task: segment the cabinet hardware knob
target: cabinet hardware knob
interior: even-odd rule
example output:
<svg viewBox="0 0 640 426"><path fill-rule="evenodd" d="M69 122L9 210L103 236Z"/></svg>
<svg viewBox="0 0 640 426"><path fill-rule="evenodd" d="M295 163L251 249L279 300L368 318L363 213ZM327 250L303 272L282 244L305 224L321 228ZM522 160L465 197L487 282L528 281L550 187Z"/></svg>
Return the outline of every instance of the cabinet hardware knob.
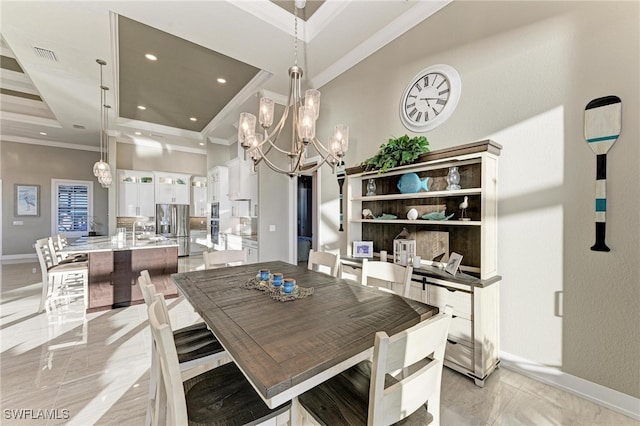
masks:
<svg viewBox="0 0 640 426"><path fill-rule="evenodd" d="M447 339L447 343L448 342L453 345L455 345L459 343L450 339Z"/></svg>

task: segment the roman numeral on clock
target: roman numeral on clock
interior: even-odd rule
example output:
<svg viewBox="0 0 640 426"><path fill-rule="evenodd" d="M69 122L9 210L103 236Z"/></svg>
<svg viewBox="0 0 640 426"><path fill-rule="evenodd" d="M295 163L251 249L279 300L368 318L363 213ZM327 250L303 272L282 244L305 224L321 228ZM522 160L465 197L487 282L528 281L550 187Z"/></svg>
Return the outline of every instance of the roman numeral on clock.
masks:
<svg viewBox="0 0 640 426"><path fill-rule="evenodd" d="M410 111L408 115L409 115L409 117L413 118L414 115L418 112L417 109L414 108L412 111Z"/></svg>
<svg viewBox="0 0 640 426"><path fill-rule="evenodd" d="M415 107L415 103L412 103L407 105L404 107L408 110Z"/></svg>
<svg viewBox="0 0 640 426"><path fill-rule="evenodd" d="M440 105L444 105L446 104L446 100L444 99L439 99L435 102Z"/></svg>

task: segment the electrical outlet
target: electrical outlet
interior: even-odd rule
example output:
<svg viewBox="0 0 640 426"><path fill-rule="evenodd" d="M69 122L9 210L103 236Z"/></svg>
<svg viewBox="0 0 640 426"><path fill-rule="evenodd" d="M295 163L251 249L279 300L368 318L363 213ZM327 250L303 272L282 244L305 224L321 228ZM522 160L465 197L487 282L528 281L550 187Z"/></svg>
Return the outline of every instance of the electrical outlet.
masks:
<svg viewBox="0 0 640 426"><path fill-rule="evenodd" d="M13 225L16 226L22 226L24 224L23 221L19 220L15 220L14 222L13 220Z"/></svg>
<svg viewBox="0 0 640 426"><path fill-rule="evenodd" d="M269 225L269 231L271 232L275 232L276 230L276 225Z"/></svg>

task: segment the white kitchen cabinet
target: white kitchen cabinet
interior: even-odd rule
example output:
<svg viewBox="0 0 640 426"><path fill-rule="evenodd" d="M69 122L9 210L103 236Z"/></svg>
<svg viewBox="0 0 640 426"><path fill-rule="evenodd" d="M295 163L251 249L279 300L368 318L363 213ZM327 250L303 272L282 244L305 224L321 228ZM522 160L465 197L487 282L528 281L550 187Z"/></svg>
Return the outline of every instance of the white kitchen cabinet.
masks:
<svg viewBox="0 0 640 426"><path fill-rule="evenodd" d="M242 238L242 248L247 251L247 263L258 263L259 259L258 254L258 242L254 240L246 238Z"/></svg>
<svg viewBox="0 0 640 426"><path fill-rule="evenodd" d="M118 187L118 216L140 216L151 217L155 216L155 201L154 174L151 172L124 170L121 169L117 171Z"/></svg>
<svg viewBox="0 0 640 426"><path fill-rule="evenodd" d="M250 161L245 161L240 157L236 157L226 163L229 171L229 178L228 191L227 195L230 200L249 200L251 197L251 191L250 178L252 166Z"/></svg>
<svg viewBox="0 0 640 426"><path fill-rule="evenodd" d="M209 202L219 202L228 200L227 196L229 176L229 169L225 166L216 166L209 170L208 175Z"/></svg>
<svg viewBox="0 0 640 426"><path fill-rule="evenodd" d="M207 240L207 230L190 230L190 255L195 255L200 254L207 248L205 245L201 244Z"/></svg>
<svg viewBox="0 0 640 426"><path fill-rule="evenodd" d="M259 195L258 177L258 173L254 173L250 175L250 216L258 216Z"/></svg>
<svg viewBox="0 0 640 426"><path fill-rule="evenodd" d="M193 216L204 217L208 216L207 201L207 177L194 176L191 180L191 191L190 202L191 200L190 215Z"/></svg>
<svg viewBox="0 0 640 426"><path fill-rule="evenodd" d="M232 234L226 234L226 249L229 250L240 250L243 248L242 245L242 237L238 235Z"/></svg>
<svg viewBox="0 0 640 426"><path fill-rule="evenodd" d="M155 190L155 198L157 204L190 204L190 175L164 172L155 172L156 181Z"/></svg>

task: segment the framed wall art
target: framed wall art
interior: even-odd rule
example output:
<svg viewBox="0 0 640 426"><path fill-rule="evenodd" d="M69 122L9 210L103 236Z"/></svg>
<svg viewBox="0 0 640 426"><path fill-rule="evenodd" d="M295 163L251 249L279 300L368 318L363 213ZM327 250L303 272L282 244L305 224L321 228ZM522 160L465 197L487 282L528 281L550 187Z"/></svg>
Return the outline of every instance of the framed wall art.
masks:
<svg viewBox="0 0 640 426"><path fill-rule="evenodd" d="M18 184L14 184L15 199L14 200L14 216L40 216L40 185Z"/></svg>

